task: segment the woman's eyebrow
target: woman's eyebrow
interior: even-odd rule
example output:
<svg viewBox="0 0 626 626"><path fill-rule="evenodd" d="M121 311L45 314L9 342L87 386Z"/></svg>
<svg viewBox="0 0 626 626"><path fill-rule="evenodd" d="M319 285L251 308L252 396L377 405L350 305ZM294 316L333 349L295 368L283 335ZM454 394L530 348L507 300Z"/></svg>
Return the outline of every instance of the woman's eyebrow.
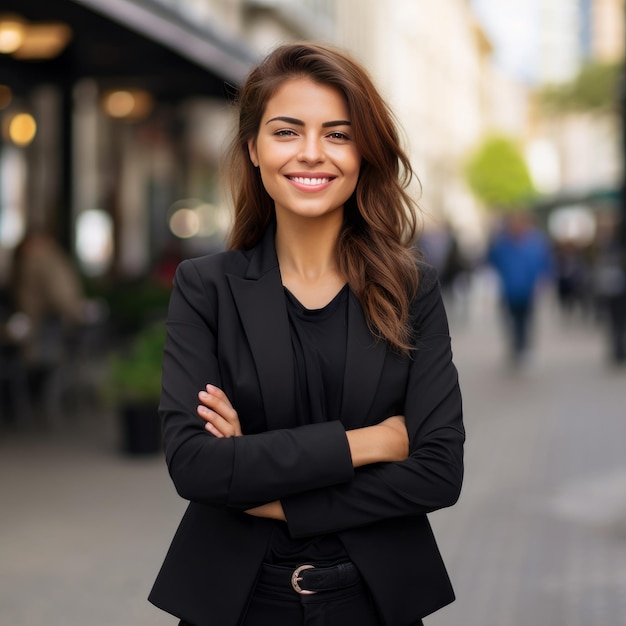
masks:
<svg viewBox="0 0 626 626"><path fill-rule="evenodd" d="M305 126L305 124L302 120L285 116L279 116L269 119L266 123L266 125L272 122L280 121L283 122L299 126ZM324 122L321 127L325 128L339 126L351 126L351 122L344 120L339 120L335 121Z"/></svg>

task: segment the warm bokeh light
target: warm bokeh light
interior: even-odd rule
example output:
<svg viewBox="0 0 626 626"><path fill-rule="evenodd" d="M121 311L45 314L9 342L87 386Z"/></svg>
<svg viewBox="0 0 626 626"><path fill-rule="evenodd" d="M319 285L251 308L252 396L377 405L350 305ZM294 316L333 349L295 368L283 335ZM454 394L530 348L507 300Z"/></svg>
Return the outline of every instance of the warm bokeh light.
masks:
<svg viewBox="0 0 626 626"><path fill-rule="evenodd" d="M180 238L203 237L210 237L218 232L222 232L226 230L224 223L223 213L214 205L195 198L190 198L177 201L170 208L168 214L168 224L171 231L175 236Z"/></svg>
<svg viewBox="0 0 626 626"><path fill-rule="evenodd" d="M42 59L50 59L59 55L67 45L72 36L71 28L63 22L30 23L19 15L7 14L0 16L0 54L11 54L14 58L23 60Z"/></svg>
<svg viewBox="0 0 626 626"><path fill-rule="evenodd" d="M24 37L22 43L13 53L14 58L23 60L42 59L50 59L59 55L68 44L72 36L72 32L69 26L63 23L58 22L29 25L25 31Z"/></svg>
<svg viewBox="0 0 626 626"><path fill-rule="evenodd" d="M200 220L198 215L193 209L185 208L181 208L174 212L169 219L169 225L170 229L175 236L181 238L190 238L198 235L200 228Z"/></svg>
<svg viewBox="0 0 626 626"><path fill-rule="evenodd" d="M35 119L28 113L18 113L11 118L8 124L8 138L15 144L19 146L26 146L32 142L36 134L37 126Z"/></svg>
<svg viewBox="0 0 626 626"><path fill-rule="evenodd" d="M23 19L16 15L6 14L0 16L0 53L5 54L10 54L19 49L23 42L25 37L26 25Z"/></svg>
<svg viewBox="0 0 626 626"><path fill-rule="evenodd" d="M103 97L103 107L106 113L113 118L135 120L141 119L150 114L154 105L152 96L147 92L140 90L116 90L105 93Z"/></svg>
<svg viewBox="0 0 626 626"><path fill-rule="evenodd" d="M116 91L108 95L105 100L105 110L111 117L122 118L130 114L134 106L135 99L130 92L124 91Z"/></svg>

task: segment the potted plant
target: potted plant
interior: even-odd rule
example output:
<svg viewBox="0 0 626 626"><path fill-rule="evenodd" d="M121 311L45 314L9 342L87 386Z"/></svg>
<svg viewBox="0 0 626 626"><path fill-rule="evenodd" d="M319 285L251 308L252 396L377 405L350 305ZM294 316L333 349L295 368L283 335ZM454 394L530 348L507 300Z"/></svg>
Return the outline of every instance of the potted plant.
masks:
<svg viewBox="0 0 626 626"><path fill-rule="evenodd" d="M108 379L110 394L113 398L121 420L122 442L124 450L131 454L145 454L156 453L161 450L161 438L160 425L157 410L161 387L161 366L165 332L163 322L144 327L135 333L129 343L125 348L114 353L110 358Z"/></svg>

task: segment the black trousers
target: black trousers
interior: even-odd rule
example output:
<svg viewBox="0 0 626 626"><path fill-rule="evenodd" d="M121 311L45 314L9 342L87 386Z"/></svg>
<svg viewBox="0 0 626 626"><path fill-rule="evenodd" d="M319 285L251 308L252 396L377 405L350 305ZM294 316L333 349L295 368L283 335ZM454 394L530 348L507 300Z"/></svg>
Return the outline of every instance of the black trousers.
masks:
<svg viewBox="0 0 626 626"><path fill-rule="evenodd" d="M534 311L534 302L529 299L528 301L518 302L513 302L507 301L502 304L505 312L511 357L516 361L523 357L530 347L532 326Z"/></svg>
<svg viewBox="0 0 626 626"><path fill-rule="evenodd" d="M322 591L309 595L298 594L282 576L276 574L276 570L281 568L273 568L273 572L262 571L248 606L242 626L344 626L353 624L360 626L384 626L373 604L369 591L361 578L342 588ZM406 626L423 626L421 621ZM192 626L186 622L181 621L178 626Z"/></svg>

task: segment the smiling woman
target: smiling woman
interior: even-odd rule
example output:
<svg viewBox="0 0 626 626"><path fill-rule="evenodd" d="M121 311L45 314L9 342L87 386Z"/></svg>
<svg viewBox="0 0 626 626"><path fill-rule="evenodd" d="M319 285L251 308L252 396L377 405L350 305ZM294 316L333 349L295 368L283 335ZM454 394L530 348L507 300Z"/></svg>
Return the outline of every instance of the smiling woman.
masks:
<svg viewBox="0 0 626 626"><path fill-rule="evenodd" d="M169 309L160 406L167 463L179 495L191 501L149 599L190 625L213 623L247 626L345 626L419 626L422 617L453 601L454 595L425 514L456 502L462 482L464 433L458 377L452 361L446 316L434 270L416 260L412 248L417 211L406 191L412 172L390 113L364 69L339 50L312 44L291 44L277 48L248 76L239 95L239 128L230 148L228 166L235 203L235 219L227 252L182 262L177 271Z"/></svg>
<svg viewBox="0 0 626 626"><path fill-rule="evenodd" d="M300 218L314 220L336 235L342 226L344 204L354 192L359 174L361 158L355 142L349 133L351 124L345 98L338 90L305 78L287 80L268 102L257 135L247 142L252 163L259 168L264 187L274 202L277 221L281 225L285 220L296 221ZM280 238L282 229L277 232Z"/></svg>

